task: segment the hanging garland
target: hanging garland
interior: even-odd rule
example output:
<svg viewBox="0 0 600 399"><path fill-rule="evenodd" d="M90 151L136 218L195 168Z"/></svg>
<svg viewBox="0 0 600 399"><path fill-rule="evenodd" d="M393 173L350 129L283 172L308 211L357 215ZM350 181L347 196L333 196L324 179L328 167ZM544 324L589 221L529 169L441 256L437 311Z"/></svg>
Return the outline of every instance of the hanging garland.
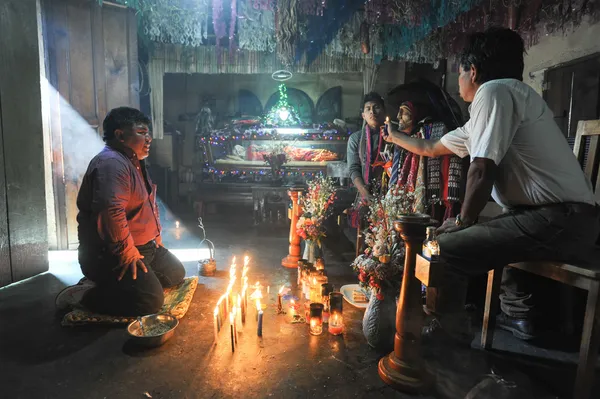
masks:
<svg viewBox="0 0 600 399"><path fill-rule="evenodd" d="M326 0L299 0L299 14L304 15L310 15L323 16L324 10L326 6Z"/></svg>
<svg viewBox="0 0 600 399"><path fill-rule="evenodd" d="M279 0L277 6L276 20L277 54L284 66L289 67L291 66L295 58L296 42L298 35L298 21L297 17L298 9L298 0Z"/></svg>
<svg viewBox="0 0 600 399"><path fill-rule="evenodd" d="M585 15L593 22L598 21L600 17L600 3L582 0L491 0L460 14L450 23L441 28L434 31L422 39L414 41L408 48L403 33L407 33L413 39L424 33L421 27L409 32L396 26L384 26L384 52L389 58L414 62L432 62L444 58L452 60L461 52L469 33L478 31L482 31L491 26L511 26L520 33L524 40L527 49L538 42L540 36L558 33L564 34L580 25ZM443 13L438 13L438 18L442 19ZM455 5L454 12L461 9ZM447 13L449 9L440 11ZM448 20L448 13L444 19Z"/></svg>
<svg viewBox="0 0 600 399"><path fill-rule="evenodd" d="M208 27L211 8L210 0L111 0L135 10L138 17L138 28L141 36L152 42L178 44L195 47L205 44L208 37ZM98 0L101 6L104 0Z"/></svg>
<svg viewBox="0 0 600 399"><path fill-rule="evenodd" d="M258 0L240 0L240 9L238 21L238 37L239 47L246 50L267 52L271 53L275 51L276 46L275 31L275 12L267 6L263 9Z"/></svg>

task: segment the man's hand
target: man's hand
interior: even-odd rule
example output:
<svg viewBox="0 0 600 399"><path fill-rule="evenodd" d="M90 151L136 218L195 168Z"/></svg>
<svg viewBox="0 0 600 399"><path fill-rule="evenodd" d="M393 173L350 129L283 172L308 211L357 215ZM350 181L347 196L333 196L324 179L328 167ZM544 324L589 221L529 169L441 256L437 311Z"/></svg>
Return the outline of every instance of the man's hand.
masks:
<svg viewBox="0 0 600 399"><path fill-rule="evenodd" d="M375 199L373 195L366 189L360 191L362 199L362 200L366 205L370 205L374 200Z"/></svg>
<svg viewBox="0 0 600 399"><path fill-rule="evenodd" d="M465 226L457 226L456 223L456 219L454 218L449 218L436 230L436 234L452 233L453 232L461 230L465 228Z"/></svg>
<svg viewBox="0 0 600 399"><path fill-rule="evenodd" d="M136 280L137 276L137 269L140 268L144 273L148 272L147 268L143 262L142 261L143 256L141 254L140 256L141 258L134 259L133 261L128 264L123 265L120 274L117 281L121 281L129 268L131 271L133 280Z"/></svg>
<svg viewBox="0 0 600 399"><path fill-rule="evenodd" d="M397 131L395 127L389 119L388 117L385 122L385 124L387 128L387 135L386 135L382 133L382 135L385 141L390 143L394 143L394 138L398 137L401 133Z"/></svg>

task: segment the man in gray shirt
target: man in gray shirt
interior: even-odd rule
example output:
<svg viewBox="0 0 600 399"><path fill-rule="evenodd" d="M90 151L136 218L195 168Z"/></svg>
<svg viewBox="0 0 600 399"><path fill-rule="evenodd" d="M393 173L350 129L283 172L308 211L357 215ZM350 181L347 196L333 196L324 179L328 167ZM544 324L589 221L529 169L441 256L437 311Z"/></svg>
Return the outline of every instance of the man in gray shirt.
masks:
<svg viewBox="0 0 600 399"><path fill-rule="evenodd" d="M365 95L363 101L362 112L362 116L365 122L364 128L360 131L353 133L348 140L347 151L347 162L350 178L353 183L356 187L362 200L368 203L372 199L372 195L377 191L377 184L380 180L383 170L382 166L374 167L373 165L380 151L382 151L385 144L380 134L380 128L384 125L385 117L385 107L383 99L379 94L372 92Z"/></svg>
<svg viewBox="0 0 600 399"><path fill-rule="evenodd" d="M544 260L574 262L585 259L590 253L599 234L599 211L590 185L544 100L530 87L522 82L524 45L521 36L508 29L493 28L470 36L469 41L460 58L459 95L470 104L470 121L436 141L414 139L391 130L387 140L417 154L432 157L453 154L463 157L470 156L471 163L468 173L465 197L461 212L456 219L449 220L438 230L441 255L453 269L445 278L448 289L440 288L437 312L444 314L448 331L453 329L450 314L458 310L463 301L464 275L479 273L514 262ZM508 330L521 339L530 339L536 336L532 321L534 276L514 268L504 268L501 302L502 312L497 321L499 327ZM506 210L503 215L488 222L478 224L477 219L491 195Z"/></svg>

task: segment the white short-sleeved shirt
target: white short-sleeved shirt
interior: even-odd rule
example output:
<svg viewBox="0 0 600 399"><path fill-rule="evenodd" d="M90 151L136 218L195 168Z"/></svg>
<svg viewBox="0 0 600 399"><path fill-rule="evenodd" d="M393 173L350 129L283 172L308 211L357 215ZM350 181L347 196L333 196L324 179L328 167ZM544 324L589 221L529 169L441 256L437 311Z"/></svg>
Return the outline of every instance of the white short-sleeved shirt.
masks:
<svg viewBox="0 0 600 399"><path fill-rule="evenodd" d="M471 118L465 125L443 136L441 141L444 146L460 157L470 156L472 162L476 158L490 158L499 168L492 195L496 202L506 208L527 205L540 205L565 202L579 202L595 204L592 188L560 129L554 120L554 116L541 96L525 83L514 79L500 79L486 82L480 86L469 109Z"/></svg>

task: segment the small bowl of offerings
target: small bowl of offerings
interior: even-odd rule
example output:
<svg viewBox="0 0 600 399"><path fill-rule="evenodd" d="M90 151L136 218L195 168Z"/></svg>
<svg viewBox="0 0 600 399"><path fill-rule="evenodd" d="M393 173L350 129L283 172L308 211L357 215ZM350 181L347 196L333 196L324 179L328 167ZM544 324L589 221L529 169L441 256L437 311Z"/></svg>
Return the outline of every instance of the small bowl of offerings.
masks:
<svg viewBox="0 0 600 399"><path fill-rule="evenodd" d="M167 314L150 314L152 315L143 316L132 322L128 325L127 330L128 333L136 344L147 347L157 347L162 345L173 336L175 330L178 325L178 321L174 316Z"/></svg>

